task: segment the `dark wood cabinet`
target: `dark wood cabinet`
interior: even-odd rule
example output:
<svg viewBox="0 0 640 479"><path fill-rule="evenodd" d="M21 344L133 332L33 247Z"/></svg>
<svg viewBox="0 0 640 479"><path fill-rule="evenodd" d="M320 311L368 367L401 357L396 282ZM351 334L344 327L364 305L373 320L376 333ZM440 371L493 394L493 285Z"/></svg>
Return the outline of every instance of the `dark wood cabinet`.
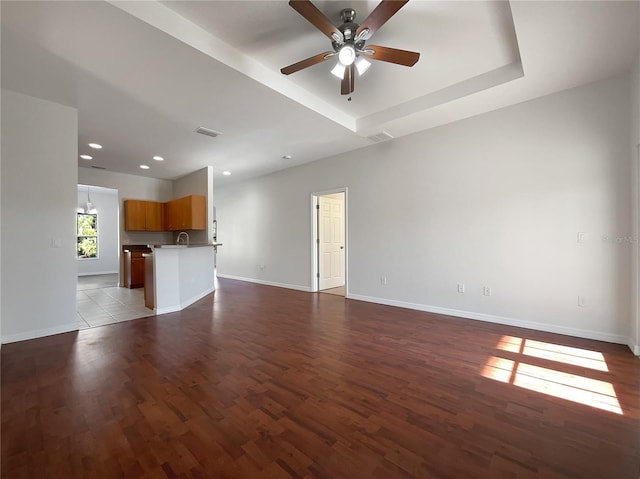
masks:
<svg viewBox="0 0 640 479"><path fill-rule="evenodd" d="M164 208L164 204L159 202L146 201L142 200L126 200L124 203L125 219L125 231L164 231L164 226L163 222L164 216L163 212Z"/></svg>
<svg viewBox="0 0 640 479"><path fill-rule="evenodd" d="M137 288L144 287L145 281L145 258L143 257L143 253L152 251L149 249L144 250L125 250L123 255L124 267L124 286L130 288Z"/></svg>
<svg viewBox="0 0 640 479"><path fill-rule="evenodd" d="M153 254L145 254L144 259L144 295L145 307L153 310L155 306L154 289L154 281L153 258Z"/></svg>
<svg viewBox="0 0 640 479"><path fill-rule="evenodd" d="M191 195L165 203L165 228L170 231L191 230L202 230L206 229L206 197L202 195Z"/></svg>

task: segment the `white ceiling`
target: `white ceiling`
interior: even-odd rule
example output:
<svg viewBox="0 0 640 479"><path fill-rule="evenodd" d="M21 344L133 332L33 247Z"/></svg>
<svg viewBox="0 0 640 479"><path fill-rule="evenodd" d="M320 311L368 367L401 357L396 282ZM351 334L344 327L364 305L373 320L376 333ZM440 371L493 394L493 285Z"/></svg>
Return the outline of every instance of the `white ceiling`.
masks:
<svg viewBox="0 0 640 479"><path fill-rule="evenodd" d="M169 179L174 179L210 164L214 167L216 185L251 177L374 144L367 136L385 131L397 137L628 71L640 45L638 2L480 1L467 2L411 0L378 31L368 43L421 52L421 59L411 68L376 61L365 75L357 79L351 102L339 93L339 80L328 73L335 62L331 60L285 77L278 69L331 48L329 40L283 1L266 1L126 2L0 2L2 27L2 87L79 108L79 152L93 154L94 161L78 160L80 166L98 165L113 171ZM364 20L378 1L314 1L315 5L338 25L340 9L353 6L357 12L356 22ZM199 125L224 132L216 139L193 133ZM89 152L86 144L92 140L105 145L102 151ZM162 164L151 159L156 154L166 158ZM138 169L141 163L150 164L151 170ZM232 176L223 178L221 171L230 169Z"/></svg>

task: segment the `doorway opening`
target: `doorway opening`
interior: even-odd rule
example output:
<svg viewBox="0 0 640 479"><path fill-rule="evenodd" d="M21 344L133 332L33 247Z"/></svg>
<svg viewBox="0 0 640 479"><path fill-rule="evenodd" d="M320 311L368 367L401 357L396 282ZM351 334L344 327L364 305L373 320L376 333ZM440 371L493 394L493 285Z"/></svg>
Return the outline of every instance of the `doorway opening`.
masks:
<svg viewBox="0 0 640 479"><path fill-rule="evenodd" d="M77 219L77 253L76 320L79 330L153 315L152 311L144 308L143 289L134 290L127 289L117 286L122 283L121 270L120 222L119 194L117 189L88 185L78 184ZM93 220L88 225L84 221L84 216L92 216Z"/></svg>
<svg viewBox="0 0 640 479"><path fill-rule="evenodd" d="M322 292L347 297L348 293L347 282L347 241L348 237L347 230L347 188L342 188L312 194L312 268L312 291Z"/></svg>

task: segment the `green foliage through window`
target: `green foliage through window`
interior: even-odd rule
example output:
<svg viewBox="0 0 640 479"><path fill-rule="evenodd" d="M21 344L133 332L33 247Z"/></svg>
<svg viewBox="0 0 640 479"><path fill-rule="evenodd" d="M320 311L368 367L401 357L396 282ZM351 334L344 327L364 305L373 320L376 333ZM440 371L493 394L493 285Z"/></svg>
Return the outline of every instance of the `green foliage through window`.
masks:
<svg viewBox="0 0 640 479"><path fill-rule="evenodd" d="M97 258L98 249L97 226L97 214L91 214L77 213L77 258Z"/></svg>

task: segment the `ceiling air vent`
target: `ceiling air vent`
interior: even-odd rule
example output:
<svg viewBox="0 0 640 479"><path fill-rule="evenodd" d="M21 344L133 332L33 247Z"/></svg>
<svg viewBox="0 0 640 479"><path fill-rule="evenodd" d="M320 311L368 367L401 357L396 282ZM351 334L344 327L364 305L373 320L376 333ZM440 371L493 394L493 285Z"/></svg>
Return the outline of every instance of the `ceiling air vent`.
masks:
<svg viewBox="0 0 640 479"><path fill-rule="evenodd" d="M374 142L380 142L388 140L395 138L394 137L388 133L384 131L383 132L373 135L366 137L370 140Z"/></svg>
<svg viewBox="0 0 640 479"><path fill-rule="evenodd" d="M222 134L223 133L212 129L211 129L203 127L198 127L194 132L198 133L212 137L216 137Z"/></svg>
<svg viewBox="0 0 640 479"><path fill-rule="evenodd" d="M91 168L102 170L106 170L106 168L101 166L91 165Z"/></svg>

